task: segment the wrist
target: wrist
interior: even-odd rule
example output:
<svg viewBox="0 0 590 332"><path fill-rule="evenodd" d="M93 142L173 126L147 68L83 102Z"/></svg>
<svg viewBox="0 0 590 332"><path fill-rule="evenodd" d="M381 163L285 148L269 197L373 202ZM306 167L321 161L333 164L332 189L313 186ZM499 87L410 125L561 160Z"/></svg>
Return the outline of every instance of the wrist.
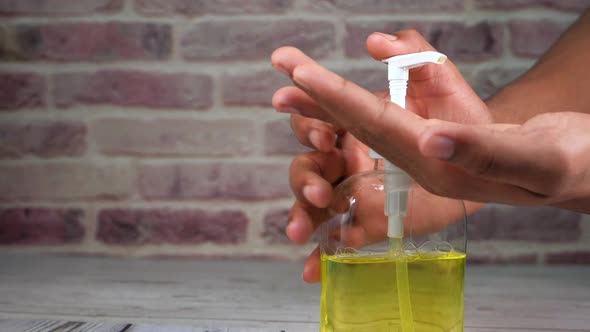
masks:
<svg viewBox="0 0 590 332"><path fill-rule="evenodd" d="M500 90L500 91L486 100L484 100L494 123L522 124L535 115L536 114L531 114L530 103L527 98L532 94L527 93L527 87L523 83L515 82Z"/></svg>

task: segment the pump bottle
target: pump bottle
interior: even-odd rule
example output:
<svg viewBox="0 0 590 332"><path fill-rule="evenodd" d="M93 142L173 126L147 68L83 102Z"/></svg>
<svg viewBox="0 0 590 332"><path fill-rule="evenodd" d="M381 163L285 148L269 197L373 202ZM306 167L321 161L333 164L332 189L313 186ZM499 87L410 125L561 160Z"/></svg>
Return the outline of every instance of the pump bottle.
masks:
<svg viewBox="0 0 590 332"><path fill-rule="evenodd" d="M320 227L321 273L322 281L321 332L356 331L398 331L407 332L430 331L463 331L463 280L466 250L466 227L463 202L434 196L420 187L402 170L371 149L369 157L375 160L375 169L351 176L336 187L330 207L332 218ZM410 70L419 66L443 64L447 57L437 52L423 52L392 57L383 61L388 64L388 77L391 102L405 109L406 91ZM442 215L446 208L462 212L458 218L442 229L432 229L424 226L423 216L435 209L427 204L435 202Z"/></svg>

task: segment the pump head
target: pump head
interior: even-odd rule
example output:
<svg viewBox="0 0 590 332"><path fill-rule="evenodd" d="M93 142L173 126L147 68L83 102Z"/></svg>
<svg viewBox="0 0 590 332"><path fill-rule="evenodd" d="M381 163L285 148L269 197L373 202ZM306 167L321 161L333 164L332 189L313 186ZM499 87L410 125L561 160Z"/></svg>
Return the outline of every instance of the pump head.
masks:
<svg viewBox="0 0 590 332"><path fill-rule="evenodd" d="M409 69L419 67L429 63L442 64L446 61L447 57L441 53L433 51L424 51L426 52L421 52L402 55L395 56L381 61L388 64L388 80L403 79L408 80L408 73Z"/></svg>
<svg viewBox="0 0 590 332"><path fill-rule="evenodd" d="M409 69L416 68L430 63L437 64L442 64L447 60L447 56L441 53L433 51L426 51L422 52L394 56L381 61L388 64L388 79L389 83L390 101L405 109L405 102L407 86L407 82L409 78ZM369 157L373 159L378 159L383 158L371 148Z"/></svg>

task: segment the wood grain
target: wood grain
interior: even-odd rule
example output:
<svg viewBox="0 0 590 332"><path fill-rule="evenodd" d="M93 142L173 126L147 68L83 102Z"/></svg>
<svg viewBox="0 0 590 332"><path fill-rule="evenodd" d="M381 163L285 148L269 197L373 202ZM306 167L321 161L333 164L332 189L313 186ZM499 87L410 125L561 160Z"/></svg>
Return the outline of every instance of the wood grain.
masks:
<svg viewBox="0 0 590 332"><path fill-rule="evenodd" d="M215 261L167 259L131 259L20 255L0 254L0 332L40 331L115 331L119 332L129 324L128 331L188 331L193 332L282 331L297 332L318 331L319 311L319 285L307 285L300 280L301 264L295 263L237 261ZM466 277L466 331L590 331L590 267L469 266ZM10 324L26 324L18 327L6 327ZM65 324L78 322L83 325Z"/></svg>

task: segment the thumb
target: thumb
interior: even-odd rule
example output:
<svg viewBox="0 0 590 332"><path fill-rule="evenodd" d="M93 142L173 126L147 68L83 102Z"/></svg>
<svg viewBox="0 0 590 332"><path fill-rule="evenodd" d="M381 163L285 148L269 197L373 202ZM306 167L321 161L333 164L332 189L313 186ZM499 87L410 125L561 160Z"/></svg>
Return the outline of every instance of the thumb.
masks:
<svg viewBox="0 0 590 332"><path fill-rule="evenodd" d="M551 163L544 160L544 145L532 143L530 137L519 132L520 125L503 125L469 126L449 123L442 125L427 127L420 136L418 143L420 151L424 156L446 161L470 174L490 180L502 182L518 186L536 193L543 193L540 183L554 170Z"/></svg>

